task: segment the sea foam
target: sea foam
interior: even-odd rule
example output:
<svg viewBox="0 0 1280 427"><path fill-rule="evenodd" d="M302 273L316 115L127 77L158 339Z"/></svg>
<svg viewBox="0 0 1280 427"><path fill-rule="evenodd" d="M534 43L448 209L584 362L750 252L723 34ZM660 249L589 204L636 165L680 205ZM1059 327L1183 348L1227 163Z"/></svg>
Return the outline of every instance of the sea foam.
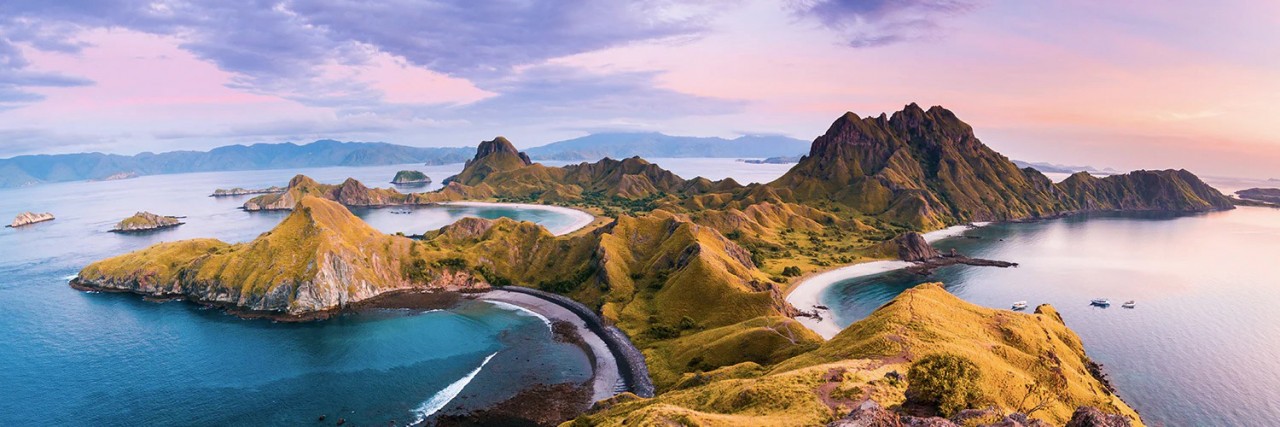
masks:
<svg viewBox="0 0 1280 427"><path fill-rule="evenodd" d="M521 306L500 301L488 300L484 300L500 308L516 312L522 315L526 315L538 318L550 329L552 322L546 317L536 312Z"/></svg>
<svg viewBox="0 0 1280 427"><path fill-rule="evenodd" d="M463 389L467 386L482 369L497 353L497 351L485 358L479 366L460 379L452 383L419 405L413 412L418 416L412 424L415 425L422 423L428 417L439 411L460 394Z"/></svg>

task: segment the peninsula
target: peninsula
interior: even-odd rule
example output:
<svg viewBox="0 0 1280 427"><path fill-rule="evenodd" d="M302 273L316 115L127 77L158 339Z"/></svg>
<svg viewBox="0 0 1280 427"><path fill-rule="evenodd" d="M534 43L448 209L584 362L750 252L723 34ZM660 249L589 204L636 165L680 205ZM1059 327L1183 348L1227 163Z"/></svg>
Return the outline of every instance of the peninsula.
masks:
<svg viewBox="0 0 1280 427"><path fill-rule="evenodd" d="M408 194L366 187L354 180L328 186L298 175L285 193L260 196L246 203L245 210L292 209L292 213L275 229L248 243L230 244L208 239L164 243L88 265L71 283L76 287L182 298L227 309L231 313L295 320L322 318L383 296L408 291L473 291L519 285L561 295L592 309L604 323L617 327L642 353L657 396L647 399L627 392L602 402L578 420L594 425L693 423L712 425L818 425L848 421L862 409L915 417L957 417L963 411L990 407L992 422L1005 417L1064 425L1079 413L1106 413L1140 426L1139 416L1115 394L1056 311L1045 305L1028 314L985 309L957 299L938 284L920 285L827 340L796 320L802 313L783 299L792 277L855 263L897 258L901 252L885 249L896 237L974 222L1025 220L1099 211L1202 212L1234 208L1230 199L1185 170L1141 171L1099 178L1082 172L1057 185L1035 169L1020 168L976 139L972 129L947 109L909 105L899 112L866 118L849 113L838 118L798 164L773 183L744 185L731 180L685 179L637 157L555 167L534 163L503 137L483 142L461 172L435 192ZM344 206L422 204L464 200L552 204L590 210L613 221L560 237L533 223L467 218L414 240L379 233L352 215ZM917 390L949 366L956 366L973 375L960 396L935 395Z"/></svg>

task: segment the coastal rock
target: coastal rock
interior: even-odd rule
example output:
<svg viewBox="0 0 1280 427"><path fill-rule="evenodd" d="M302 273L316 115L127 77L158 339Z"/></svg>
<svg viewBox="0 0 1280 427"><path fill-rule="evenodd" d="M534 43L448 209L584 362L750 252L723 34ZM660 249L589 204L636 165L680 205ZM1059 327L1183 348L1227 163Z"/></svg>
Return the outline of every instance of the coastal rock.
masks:
<svg viewBox="0 0 1280 427"><path fill-rule="evenodd" d="M285 192L287 189L277 186L267 187L269 188L257 189L248 189L237 187L229 189L217 189L209 196L214 197L224 197L261 194L273 194Z"/></svg>
<svg viewBox="0 0 1280 427"><path fill-rule="evenodd" d="M917 262L941 257L943 255L929 244L920 233L912 232L908 232L894 239L893 243L897 246L898 258L904 261Z"/></svg>
<svg viewBox="0 0 1280 427"><path fill-rule="evenodd" d="M1130 427L1132 424L1129 418L1121 415L1104 413L1096 407L1088 406L1082 406L1074 412L1071 419L1066 423L1065 427Z"/></svg>
<svg viewBox="0 0 1280 427"><path fill-rule="evenodd" d="M401 170L395 175L391 183L399 185L416 184L428 184L432 182L431 178L422 172L413 170Z"/></svg>
<svg viewBox="0 0 1280 427"><path fill-rule="evenodd" d="M149 212L137 212L136 214L119 222L111 231L114 232L136 232L152 230L178 226L183 224L178 217L157 215Z"/></svg>
<svg viewBox="0 0 1280 427"><path fill-rule="evenodd" d="M41 222L48 221L55 219L53 214L49 213L41 213L25 212L16 216L14 220L6 227L15 228L20 227Z"/></svg>
<svg viewBox="0 0 1280 427"><path fill-rule="evenodd" d="M845 417L841 419L828 424L828 427L900 427L903 425L898 415L885 409L872 400L867 400L856 409Z"/></svg>

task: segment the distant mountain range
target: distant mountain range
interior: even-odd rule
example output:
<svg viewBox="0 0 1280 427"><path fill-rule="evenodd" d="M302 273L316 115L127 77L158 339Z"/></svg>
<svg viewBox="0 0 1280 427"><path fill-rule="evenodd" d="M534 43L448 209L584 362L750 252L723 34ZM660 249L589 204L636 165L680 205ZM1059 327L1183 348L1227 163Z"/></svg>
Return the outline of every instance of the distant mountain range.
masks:
<svg viewBox="0 0 1280 427"><path fill-rule="evenodd" d="M303 145L284 143L222 146L206 152L196 151L179 151L160 153L148 152L130 156L98 153L87 153L52 155L29 155L0 160L0 188L25 186L42 183L87 180L121 179L135 176L178 173L339 166L366 166L417 163L438 164L462 163L474 154L474 148L424 148L372 142L341 142L329 140L321 140Z"/></svg>
<svg viewBox="0 0 1280 427"><path fill-rule="evenodd" d="M735 138L675 136L654 132L644 133L599 133L531 148L525 151L532 159L573 161L584 160L595 161L606 157L620 159L638 156L646 158L680 157L743 158L762 158L784 156L796 156L808 152L810 142L783 136L748 135Z"/></svg>
<svg viewBox="0 0 1280 427"><path fill-rule="evenodd" d="M63 181L123 179L146 175L199 172L299 168L335 166L368 166L419 163L435 165L466 162L475 152L470 148L422 148L376 142L345 142L322 140L302 145L285 143L222 146L208 151L178 151L159 153L148 152L130 156L99 153L19 156L0 160L0 189ZM623 159L638 156L646 158L773 158L768 163L789 163L808 153L810 142L783 136L748 135L735 138L676 136L653 132L634 133L599 133L531 148L525 151L533 160L594 161L604 158ZM1073 173L1080 171L1113 173L1111 169L1099 170L1089 166L1069 166L1013 160L1020 168L1031 167L1043 172Z"/></svg>
<svg viewBox="0 0 1280 427"><path fill-rule="evenodd" d="M1098 172L1106 174L1113 174L1119 172L1111 168L1099 169L1092 166L1079 166L1063 165L1044 162L1030 162L1018 160L1010 160L1020 168L1025 168L1030 167L1044 173L1063 173L1090 172Z"/></svg>

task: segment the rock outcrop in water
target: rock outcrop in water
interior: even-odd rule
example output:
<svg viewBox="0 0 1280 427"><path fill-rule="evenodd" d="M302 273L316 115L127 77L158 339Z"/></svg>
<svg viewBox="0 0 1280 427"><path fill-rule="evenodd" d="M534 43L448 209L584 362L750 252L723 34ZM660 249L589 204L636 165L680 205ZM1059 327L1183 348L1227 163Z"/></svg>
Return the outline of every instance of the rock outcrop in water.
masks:
<svg viewBox="0 0 1280 427"><path fill-rule="evenodd" d="M1280 204L1280 188L1251 188L1249 189L1242 190L1235 192L1239 197L1243 199L1258 201L1274 204Z"/></svg>
<svg viewBox="0 0 1280 427"><path fill-rule="evenodd" d="M391 183L399 185L422 184L428 184L432 182L431 178L422 172L410 170L401 170L395 175Z"/></svg>
<svg viewBox="0 0 1280 427"><path fill-rule="evenodd" d="M248 189L237 187L229 189L217 189L209 196L214 197L226 197L248 195L283 193L287 189L277 186L271 186L271 187L260 189Z"/></svg>
<svg viewBox="0 0 1280 427"><path fill-rule="evenodd" d="M49 213L41 213L25 212L16 216L9 226L8 224L6 227L15 228L55 219L53 214Z"/></svg>
<svg viewBox="0 0 1280 427"><path fill-rule="evenodd" d="M135 214L119 222L111 231L123 233L137 232L154 230L178 226L183 224L178 217L157 215L149 212L138 212Z"/></svg>

